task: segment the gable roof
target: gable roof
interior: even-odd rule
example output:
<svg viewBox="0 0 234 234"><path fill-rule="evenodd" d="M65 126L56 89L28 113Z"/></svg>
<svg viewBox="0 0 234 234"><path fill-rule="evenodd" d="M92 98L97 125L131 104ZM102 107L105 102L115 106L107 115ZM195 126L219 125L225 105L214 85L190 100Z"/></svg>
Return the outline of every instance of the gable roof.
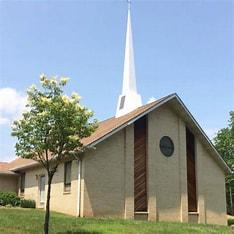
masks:
<svg viewBox="0 0 234 234"><path fill-rule="evenodd" d="M0 175L14 175L15 173L10 171L9 169L8 171L9 163L5 162L0 162Z"/></svg>
<svg viewBox="0 0 234 234"><path fill-rule="evenodd" d="M36 165L40 164L39 163L33 160L29 159L20 158L16 158L16 159L10 162L0 162L0 174L9 174L9 175L13 173L14 175L13 171L17 171L19 169Z"/></svg>
<svg viewBox="0 0 234 234"><path fill-rule="evenodd" d="M4 162L0 162L0 171L3 171L8 169L8 164L10 163Z"/></svg>
<svg viewBox="0 0 234 234"><path fill-rule="evenodd" d="M95 132L90 136L86 138L83 139L82 142L85 145L95 145L99 142L103 140L103 138L105 138L109 136L109 135L118 131L121 126L129 125L131 121L137 118L141 117L141 115L156 105L160 104L161 103L172 95L169 95L153 102L142 106L138 108L127 114L117 118L115 117L110 118L99 123L99 125Z"/></svg>
<svg viewBox="0 0 234 234"><path fill-rule="evenodd" d="M228 174L233 173L229 167L220 155L209 138L208 137L195 119L189 111L185 105L176 93L167 96L153 102L140 107L129 113L125 115L118 118L111 118L101 122L98 128L90 137L86 138L82 141L85 145L95 146L97 144L102 141L134 122L138 119L149 113L162 105L166 103L184 119L187 125L192 128L193 131L200 137L201 141L205 144L206 148L211 154L218 163L223 170Z"/></svg>
<svg viewBox="0 0 234 234"><path fill-rule="evenodd" d="M183 118L186 123L200 138L205 145L208 150L224 171L228 174L232 172L231 170L219 154L210 140L199 125L176 93L174 93L148 104L144 105L125 115L117 118L113 117L103 121L99 123L99 125L95 132L90 136L82 140L82 143L87 146L94 146L134 122L145 115L158 108L162 105L166 103ZM25 168L38 165L38 162L28 159L18 158L13 161L9 163L7 170L14 171Z"/></svg>
<svg viewBox="0 0 234 234"><path fill-rule="evenodd" d="M8 167L9 169L10 170L15 171L20 168L24 168L30 166L38 165L39 163L37 161L30 159L20 158L20 157L10 162Z"/></svg>

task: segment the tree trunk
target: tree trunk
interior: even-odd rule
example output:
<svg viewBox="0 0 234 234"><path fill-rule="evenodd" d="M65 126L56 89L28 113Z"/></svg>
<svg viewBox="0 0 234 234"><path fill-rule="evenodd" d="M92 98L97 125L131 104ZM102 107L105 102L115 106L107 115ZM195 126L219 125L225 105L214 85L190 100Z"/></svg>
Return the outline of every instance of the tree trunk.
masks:
<svg viewBox="0 0 234 234"><path fill-rule="evenodd" d="M53 179L53 174L48 173L48 185L47 194L46 209L45 217L44 222L44 233L47 234L49 233L49 227L50 211L50 199L51 187L52 177Z"/></svg>

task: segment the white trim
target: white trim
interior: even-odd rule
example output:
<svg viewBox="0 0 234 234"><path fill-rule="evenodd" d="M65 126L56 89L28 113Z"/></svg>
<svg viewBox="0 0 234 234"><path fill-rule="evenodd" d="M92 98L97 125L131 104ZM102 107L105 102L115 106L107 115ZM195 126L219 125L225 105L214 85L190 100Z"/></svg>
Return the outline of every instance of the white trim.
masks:
<svg viewBox="0 0 234 234"><path fill-rule="evenodd" d="M80 201L81 195L80 197L81 189L81 160L78 159L77 161L78 165L77 182L78 183L77 186L77 209L76 216L79 217L80 215Z"/></svg>
<svg viewBox="0 0 234 234"><path fill-rule="evenodd" d="M232 171L220 155L216 149L213 144L210 140L206 134L195 119L185 105L182 101L177 94L175 96L178 101L184 109L191 119L195 125L202 134L202 135L206 140L211 147L212 148L219 159L224 165L223 165L228 172L231 173L232 173Z"/></svg>

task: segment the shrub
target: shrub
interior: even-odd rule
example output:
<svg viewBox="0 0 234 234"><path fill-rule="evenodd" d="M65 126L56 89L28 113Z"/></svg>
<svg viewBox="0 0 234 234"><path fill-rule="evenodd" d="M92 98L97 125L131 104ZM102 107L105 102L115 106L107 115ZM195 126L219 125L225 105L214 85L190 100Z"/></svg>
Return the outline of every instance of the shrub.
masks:
<svg viewBox="0 0 234 234"><path fill-rule="evenodd" d="M24 208L35 208L36 206L36 202L33 200L25 199L21 199L20 206Z"/></svg>
<svg viewBox="0 0 234 234"><path fill-rule="evenodd" d="M4 206L6 205L19 206L20 202L20 198L15 194L17 193L11 192L0 192L0 205Z"/></svg>
<svg viewBox="0 0 234 234"><path fill-rule="evenodd" d="M234 225L234 219L228 219L228 223L229 227L230 225Z"/></svg>

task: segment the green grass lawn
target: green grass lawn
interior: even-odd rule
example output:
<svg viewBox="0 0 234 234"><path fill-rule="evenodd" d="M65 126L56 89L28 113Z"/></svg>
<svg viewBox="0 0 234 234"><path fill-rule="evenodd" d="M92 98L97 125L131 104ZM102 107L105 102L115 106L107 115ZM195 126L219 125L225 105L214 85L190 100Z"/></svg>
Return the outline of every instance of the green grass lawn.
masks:
<svg viewBox="0 0 234 234"><path fill-rule="evenodd" d="M122 220L106 219L84 218L77 218L53 212L51 213L50 228L50 233L85 234L147 234L151 233L156 234L163 234L172 233L178 234L209 233L216 234L229 233L233 233L230 228L226 227L210 225L197 225L176 223L156 222L136 221ZM44 211L35 209L0 208L0 233L22 234L33 233L43 233Z"/></svg>

